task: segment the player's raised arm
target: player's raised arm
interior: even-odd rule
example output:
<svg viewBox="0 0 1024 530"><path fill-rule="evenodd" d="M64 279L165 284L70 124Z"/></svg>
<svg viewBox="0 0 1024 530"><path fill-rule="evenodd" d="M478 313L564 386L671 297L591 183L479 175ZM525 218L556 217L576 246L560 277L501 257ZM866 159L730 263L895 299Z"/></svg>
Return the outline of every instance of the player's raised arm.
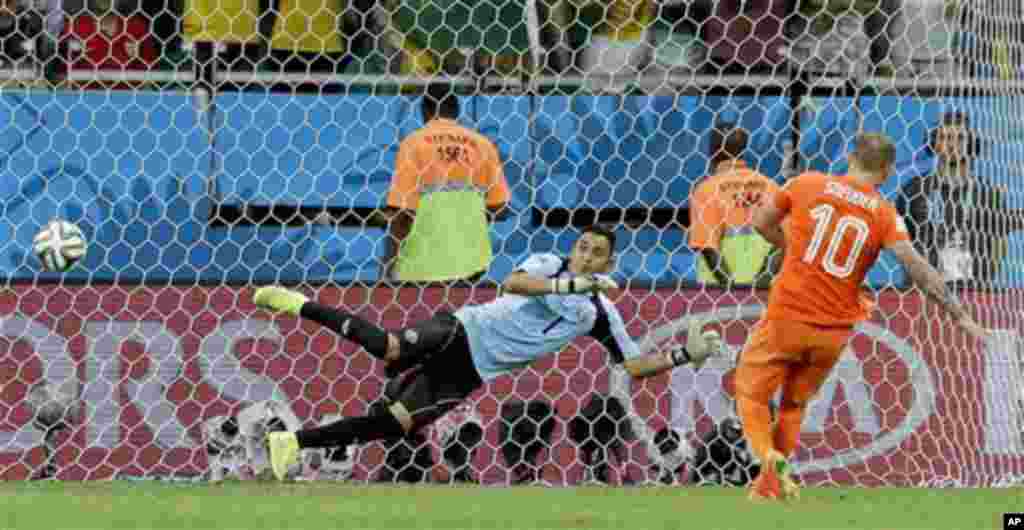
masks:
<svg viewBox="0 0 1024 530"><path fill-rule="evenodd" d="M922 256L918 253L909 240L900 240L890 244L885 248L893 253L902 264L910 277L924 292L930 298L941 306L948 313L969 333L979 339L985 340L989 332L977 324L959 300L951 291L945 283L941 274Z"/></svg>

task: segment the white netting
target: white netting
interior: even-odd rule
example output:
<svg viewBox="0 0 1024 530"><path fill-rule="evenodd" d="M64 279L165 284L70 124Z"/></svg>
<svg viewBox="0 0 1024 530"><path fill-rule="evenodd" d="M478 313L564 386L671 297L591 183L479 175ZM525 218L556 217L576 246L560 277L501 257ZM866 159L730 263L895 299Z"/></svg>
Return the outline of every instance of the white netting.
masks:
<svg viewBox="0 0 1024 530"><path fill-rule="evenodd" d="M293 284L325 304L341 306L395 330L443 310L493 299L500 281L532 252L566 253L584 225L610 222L620 239L616 275L627 287L616 302L644 352L683 336L689 318L709 318L736 354L763 307L766 291L749 287L764 263L741 223L728 220L718 249L740 283L718 287L694 241L694 190L715 168L714 133L738 125L749 132L745 163L778 183L805 169L844 172L848 143L859 130L884 131L898 143L897 172L882 191L900 205L922 251L958 285L978 318L999 333L981 352L969 347L887 257L868 275L878 306L809 410L796 464L809 484L1007 485L1024 473L1020 323L1024 252L1019 235L1024 149L1022 104L1024 13L1016 0L530 0L355 0L9 1L0 6L2 201L0 226L0 477L7 479L260 475L266 472L260 433L365 413L384 391L380 363L321 327L256 311L250 287L273 283ZM745 482L754 468L734 422L731 356L638 383L610 365L600 345L582 341L521 374L500 378L418 438L306 455L301 472L306 479L581 483ZM510 192L504 215L490 225L493 258L482 278L454 284L404 285L380 280L389 235L380 222L401 141L421 126L421 88L439 81L459 93L460 121L495 142ZM66 273L45 272L32 247L37 231L55 218L77 224L88 239L88 255ZM943 163L960 152L967 164Z"/></svg>

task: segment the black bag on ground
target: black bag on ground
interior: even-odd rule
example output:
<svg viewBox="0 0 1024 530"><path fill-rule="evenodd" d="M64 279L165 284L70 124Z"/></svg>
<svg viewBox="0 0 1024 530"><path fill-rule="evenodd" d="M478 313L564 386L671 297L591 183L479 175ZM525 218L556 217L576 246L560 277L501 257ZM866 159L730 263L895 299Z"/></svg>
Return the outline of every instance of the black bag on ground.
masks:
<svg viewBox="0 0 1024 530"><path fill-rule="evenodd" d="M745 440L741 424L736 419L730 418L723 421L702 437L696 445L689 481L696 484L704 484L744 486L750 483L759 473L760 465L755 459Z"/></svg>
<svg viewBox="0 0 1024 530"><path fill-rule="evenodd" d="M625 443L636 438L627 416L625 408L617 398L603 395L595 395L569 423L569 436L577 445L580 451L582 462L586 465L589 478L604 483L609 483L610 460L613 454L620 463L625 459Z"/></svg>
<svg viewBox="0 0 1024 530"><path fill-rule="evenodd" d="M502 404L500 415L502 421L500 431L501 452L513 477L511 483L516 484L533 482L539 479L539 467L536 462L541 450L549 446L556 422L552 406L548 402L534 400L529 402L509 401Z"/></svg>

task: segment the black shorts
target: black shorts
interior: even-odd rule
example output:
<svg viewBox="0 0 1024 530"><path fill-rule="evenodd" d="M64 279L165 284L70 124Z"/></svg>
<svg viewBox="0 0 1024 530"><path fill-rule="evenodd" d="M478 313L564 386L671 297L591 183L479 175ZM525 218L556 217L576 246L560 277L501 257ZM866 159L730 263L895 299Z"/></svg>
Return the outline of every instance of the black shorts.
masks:
<svg viewBox="0 0 1024 530"><path fill-rule="evenodd" d="M421 364L389 382L385 389L386 402L400 402L409 411L417 428L431 423L458 405L483 384L472 358L467 336L461 322L451 313L444 312L397 333L402 342L403 356L409 355L422 360Z"/></svg>

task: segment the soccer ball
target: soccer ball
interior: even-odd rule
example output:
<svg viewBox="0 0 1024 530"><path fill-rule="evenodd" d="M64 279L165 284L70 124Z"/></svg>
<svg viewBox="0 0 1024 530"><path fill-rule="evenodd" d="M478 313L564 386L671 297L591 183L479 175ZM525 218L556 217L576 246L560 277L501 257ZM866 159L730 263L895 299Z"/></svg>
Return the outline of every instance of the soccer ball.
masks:
<svg viewBox="0 0 1024 530"><path fill-rule="evenodd" d="M86 243L84 235L80 228L74 224L60 219L55 219L46 224L35 236L33 250L42 263L45 270L53 272L62 272L71 268L86 252Z"/></svg>

